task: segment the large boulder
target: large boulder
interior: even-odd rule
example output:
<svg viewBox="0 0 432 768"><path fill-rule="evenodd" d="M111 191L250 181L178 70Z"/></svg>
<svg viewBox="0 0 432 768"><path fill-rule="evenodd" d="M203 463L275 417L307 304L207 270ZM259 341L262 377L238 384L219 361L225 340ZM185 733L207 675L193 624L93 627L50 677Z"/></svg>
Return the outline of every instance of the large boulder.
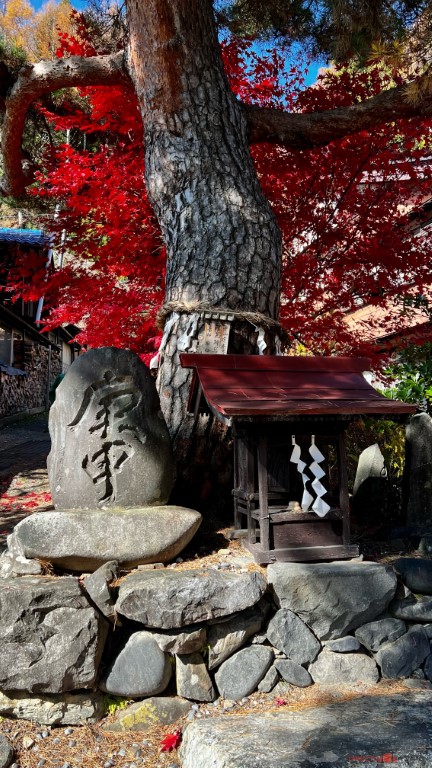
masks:
<svg viewBox="0 0 432 768"><path fill-rule="evenodd" d="M324 650L318 657L316 661L309 666L309 672L314 682L324 684L335 684L354 685L360 682L370 684L378 683L379 673L375 661L366 655L359 653L341 653Z"/></svg>
<svg viewBox="0 0 432 768"><path fill-rule="evenodd" d="M128 639L124 646L111 664L99 685L101 689L111 694L133 698L152 696L165 690L170 680L172 669L168 657L159 647L155 640L148 632L134 632Z"/></svg>
<svg viewBox="0 0 432 768"><path fill-rule="evenodd" d="M421 413L411 417L406 429L406 457L404 473L406 496L407 519L409 524L423 526L432 524L432 419L427 413Z"/></svg>
<svg viewBox="0 0 432 768"><path fill-rule="evenodd" d="M226 616L245 609L257 603L265 592L266 583L261 573L255 572L241 574L224 572L215 570L188 570L178 571L165 569L132 573L124 579L120 586L116 609L117 613L149 627L165 629L177 628L219 617Z"/></svg>
<svg viewBox="0 0 432 768"><path fill-rule="evenodd" d="M267 637L270 643L276 648L286 654L288 658L296 662L300 665L312 662L316 657L321 649L321 645L315 636L302 620L297 615L287 608L281 608L274 616L269 623L267 631Z"/></svg>
<svg viewBox="0 0 432 768"><path fill-rule="evenodd" d="M9 549L12 553L46 560L62 568L79 572L96 570L105 563L114 560L124 567L133 567L140 564L168 561L175 557L190 541L201 523L201 516L197 511L175 506L125 509L49 511L38 513L23 519L8 538Z"/></svg>
<svg viewBox="0 0 432 768"><path fill-rule="evenodd" d="M78 580L74 578L28 577L23 576L0 581L0 689L4 691L27 691L33 693L61 693L67 691L92 688L96 680L100 658L106 636L107 623L89 603L82 593Z"/></svg>
<svg viewBox="0 0 432 768"><path fill-rule="evenodd" d="M364 696L340 703L292 711L283 708L269 713L198 719L186 727L179 753L182 768L281 768L347 768L355 766L378 765L384 762L394 762L398 768L427 768L431 765L432 753L430 730L431 691L407 691L400 695Z"/></svg>
<svg viewBox="0 0 432 768"><path fill-rule="evenodd" d="M214 624L209 628L208 635L208 667L210 671L218 666L244 644L248 638L257 633L261 628L263 618L263 614L256 608L252 608L238 614L227 620Z"/></svg>
<svg viewBox="0 0 432 768"><path fill-rule="evenodd" d="M224 699L239 700L255 691L271 666L274 659L274 654L271 648L255 645L243 649L239 651L224 662L218 669L215 675L215 680L220 694Z"/></svg>
<svg viewBox="0 0 432 768"><path fill-rule="evenodd" d="M274 591L277 605L295 612L310 627L315 635L323 640L339 638L365 623L371 621L386 609L396 590L396 576L392 570L379 564L367 562L335 562L314 564L292 563L276 563L268 566L268 580Z"/></svg>
<svg viewBox="0 0 432 768"><path fill-rule="evenodd" d="M382 645L375 656L376 660L380 667L383 678L401 678L408 677L414 670L418 669L423 662L430 654L430 641L424 629L421 625L414 625L408 631L393 642Z"/></svg>
<svg viewBox="0 0 432 768"><path fill-rule="evenodd" d="M368 623L358 628L355 632L355 636L364 647L368 650L374 652L378 651L381 645L397 640L402 635L406 633L406 626L404 621L395 618L388 617L372 622Z"/></svg>
<svg viewBox="0 0 432 768"><path fill-rule="evenodd" d="M50 411L49 424L52 446L48 459L48 469L53 500L56 507L63 509L93 509L101 507L125 507L159 505L166 504L173 485L173 467L170 437L162 414L154 381L149 370L132 351L110 347L91 350L74 362L56 391L56 399Z"/></svg>
<svg viewBox="0 0 432 768"><path fill-rule="evenodd" d="M203 658L201 654L197 653L176 656L176 683L178 696L196 701L206 702L213 701L216 697L215 691Z"/></svg>
<svg viewBox="0 0 432 768"><path fill-rule="evenodd" d="M393 566L401 578L403 582L413 593L427 595L432 595L432 561L418 558L402 558L394 562Z"/></svg>

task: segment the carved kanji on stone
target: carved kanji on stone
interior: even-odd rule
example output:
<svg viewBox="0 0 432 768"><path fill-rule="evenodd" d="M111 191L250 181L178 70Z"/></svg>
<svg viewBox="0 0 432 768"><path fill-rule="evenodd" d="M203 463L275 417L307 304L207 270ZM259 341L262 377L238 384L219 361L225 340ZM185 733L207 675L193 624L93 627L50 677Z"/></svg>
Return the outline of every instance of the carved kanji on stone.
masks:
<svg viewBox="0 0 432 768"><path fill-rule="evenodd" d="M50 482L56 506L65 509L136 506L162 504L166 503L172 486L172 464L170 438L160 410L159 399L150 372L134 353L113 348L102 348L89 351L75 362L57 390L56 399L50 414L50 430L52 438L52 449L49 459Z"/></svg>
<svg viewBox="0 0 432 768"><path fill-rule="evenodd" d="M99 502L104 503L114 503L116 499L116 477L124 462L134 455L134 441L145 443L146 435L140 428L127 420L129 413L140 405L142 397L134 386L132 377L118 377L111 371L107 371L101 380L93 383L86 391L80 408L72 422L67 426L73 431L96 406L96 416L89 422L88 431L93 438L93 449L86 453L82 462L82 466L99 490Z"/></svg>

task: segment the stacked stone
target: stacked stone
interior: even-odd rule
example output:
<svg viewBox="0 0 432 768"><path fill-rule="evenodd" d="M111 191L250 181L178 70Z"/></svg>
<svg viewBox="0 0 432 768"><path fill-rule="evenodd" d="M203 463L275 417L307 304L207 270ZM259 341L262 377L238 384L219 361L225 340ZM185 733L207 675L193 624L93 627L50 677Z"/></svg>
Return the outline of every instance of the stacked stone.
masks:
<svg viewBox="0 0 432 768"><path fill-rule="evenodd" d="M0 581L0 643L0 713L29 718L44 724L93 722L103 716L103 693L140 701L119 713L116 726L121 729L151 724L156 716L176 719L189 710L193 702L238 701L256 691L285 695L291 686L306 687L313 683L342 685L375 684L379 678L411 678L416 685L432 680L432 598L414 598L405 586L405 597L396 596L397 580L394 569L371 563L354 562L318 564L276 564L268 567L269 590L264 577L257 571L243 573L199 568L191 570L169 569L136 570L117 583L116 564L110 563L80 581L77 577L13 576ZM397 565L407 583L431 591L432 562L404 560ZM413 605L423 606L412 621Z"/></svg>

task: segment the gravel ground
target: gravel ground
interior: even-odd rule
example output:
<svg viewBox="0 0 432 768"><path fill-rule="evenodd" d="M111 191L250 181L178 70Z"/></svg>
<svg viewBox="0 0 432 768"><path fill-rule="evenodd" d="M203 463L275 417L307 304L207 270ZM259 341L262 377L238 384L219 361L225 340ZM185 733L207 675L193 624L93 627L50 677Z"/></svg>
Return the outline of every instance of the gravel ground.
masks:
<svg viewBox="0 0 432 768"><path fill-rule="evenodd" d="M180 768L176 750L165 753L160 751L162 738L178 728L185 729L192 718L209 717L227 717L278 710L282 707L298 711L312 707L349 700L356 697L373 696L402 692L407 689L402 681L384 681L374 686L358 685L352 688L336 686L313 686L303 690L286 684L286 693L283 699L275 699L274 694L254 694L238 703L220 700L212 704L196 705L192 712L174 725L154 728L144 733L129 731L120 733L107 731L103 728L114 718L110 717L93 726L49 728L35 725L29 722L4 719L0 722L0 732L12 743L16 768Z"/></svg>

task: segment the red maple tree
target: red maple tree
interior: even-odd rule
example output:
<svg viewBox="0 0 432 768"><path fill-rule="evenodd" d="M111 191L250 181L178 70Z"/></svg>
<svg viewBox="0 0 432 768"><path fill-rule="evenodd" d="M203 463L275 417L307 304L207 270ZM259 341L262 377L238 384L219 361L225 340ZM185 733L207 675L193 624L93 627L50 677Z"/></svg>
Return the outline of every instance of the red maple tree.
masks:
<svg viewBox="0 0 432 768"><path fill-rule="evenodd" d="M344 323L345 314L363 303L382 304L403 294L408 285L420 294L430 281L431 244L426 236L413 236L409 211L429 195L432 165L428 157L432 120L413 118L337 140L324 147L298 151L261 143L251 148L264 192L276 212L284 243L281 319L291 338L302 342L313 353L370 352L369 339L357 337ZM50 148L45 169L39 173L32 194L59 202L61 209L51 228L58 240L65 230L68 262L49 276L39 266L31 282L22 283L22 269L29 271L31 263L18 263L10 287L29 300L43 294L50 309L46 322L47 329L66 322L85 322L80 340L94 346L111 345L130 348L151 358L159 337L154 318L164 296L165 249L144 188L143 175L144 155L142 123L134 92L126 87L80 89L81 102L63 105L62 117L42 110L57 130L74 129L79 141ZM283 55L276 49L258 55L251 41L231 40L224 43L224 64L232 89L244 103L309 112L354 104L403 79L401 73L378 67L359 73L342 68L325 73L314 87L305 88L300 72L293 66L287 73ZM96 54L79 15L79 37L64 36L60 56Z"/></svg>

